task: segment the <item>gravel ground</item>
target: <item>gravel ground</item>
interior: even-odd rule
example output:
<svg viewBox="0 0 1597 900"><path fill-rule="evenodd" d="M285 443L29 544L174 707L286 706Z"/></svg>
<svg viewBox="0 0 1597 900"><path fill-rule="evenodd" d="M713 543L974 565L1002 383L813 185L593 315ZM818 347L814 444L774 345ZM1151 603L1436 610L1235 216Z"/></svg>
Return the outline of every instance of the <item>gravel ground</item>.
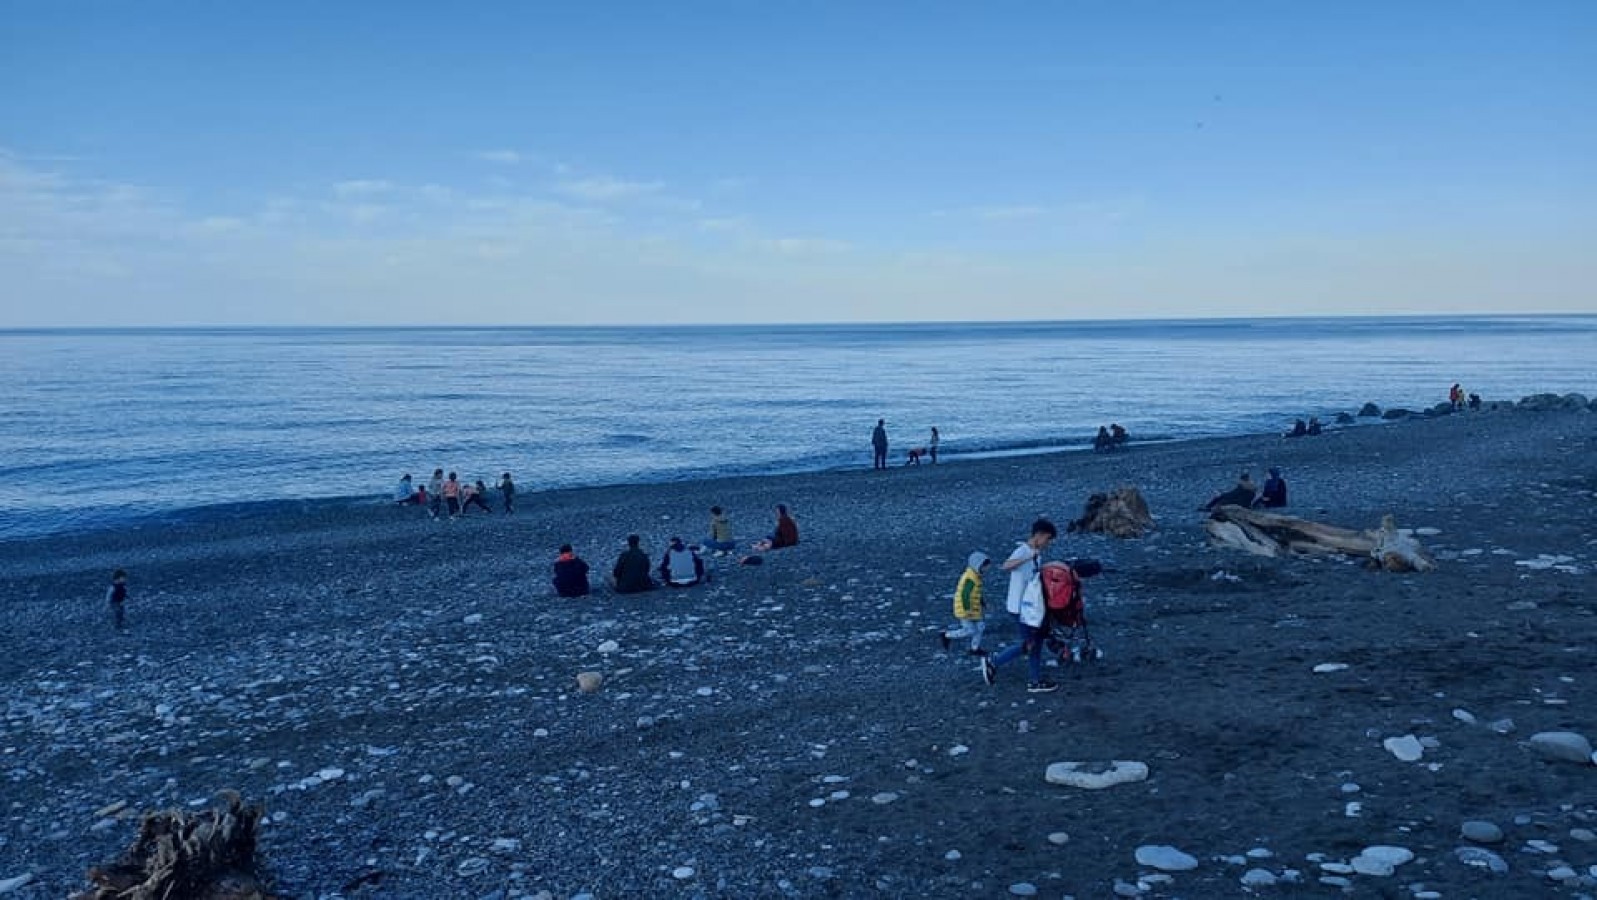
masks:
<svg viewBox="0 0 1597 900"><path fill-rule="evenodd" d="M139 810L204 804L226 787L268 807L262 850L287 897L989 897L1228 896L1529 897L1597 895L1597 766L1545 760L1526 740L1535 732L1569 730L1595 737L1597 509L1597 414L1500 410L1334 431L1318 438L1243 437L1137 447L1117 455L1059 454L894 469L524 494L520 515L441 522L372 502L247 509L189 524L0 544L0 799L0 883L31 875L12 897L62 898L131 839ZM1102 557L1115 570L1088 583L1088 610L1107 659L1054 672L1063 692L1029 696L1018 664L987 688L967 656L943 653L936 638L967 552L1005 556L1033 517L1073 518L1088 493L1128 482L1145 491L1161 527L1142 541L1065 536L1051 555ZM1269 464L1285 468L1299 516L1370 528L1388 511L1421 534L1441 566L1427 575L1381 575L1338 560L1264 560L1206 547L1197 506L1247 467L1259 476ZM742 536L765 532L777 501L793 506L805 541L751 568L712 558L713 584L688 591L558 601L544 586L554 547L568 539L601 571L631 530L657 555L671 533L700 538L712 502L728 508ZM1145 761L1148 780L1091 793L1043 782L1050 762ZM110 569L130 570L129 633L114 634L102 599ZM1164 873L1154 845L1179 847L1196 867ZM1480 844L1459 834L1465 820L1490 821L1503 836ZM1402 762L1382 742L1414 735L1424 756ZM598 693L579 694L574 675L604 673ZM988 578L989 607L1001 607L1006 578Z"/></svg>

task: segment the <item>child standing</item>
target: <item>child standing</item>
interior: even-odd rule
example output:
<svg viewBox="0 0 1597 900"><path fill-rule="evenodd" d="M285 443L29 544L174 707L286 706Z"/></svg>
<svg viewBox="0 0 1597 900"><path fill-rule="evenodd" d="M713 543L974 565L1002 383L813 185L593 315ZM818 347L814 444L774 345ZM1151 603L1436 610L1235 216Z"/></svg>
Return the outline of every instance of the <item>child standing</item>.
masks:
<svg viewBox="0 0 1597 900"><path fill-rule="evenodd" d="M499 487L502 497L504 514L509 515L514 513L514 502L516 490L510 472L504 472Z"/></svg>
<svg viewBox="0 0 1597 900"><path fill-rule="evenodd" d="M1001 567L1011 573L1007 602L1007 610L1016 617L1021 640L992 657L984 657L981 661L982 678L990 686L996 681L997 666L1006 664L1024 653L1028 658L1028 693L1045 693L1058 690L1059 684L1042 678L1042 653L1047 632L1045 621L1028 624L1022 614L1022 601L1031 582L1040 577L1043 553L1057 536L1057 528L1048 519L1038 519L1032 524L1030 537L1019 545Z"/></svg>
<svg viewBox="0 0 1597 900"><path fill-rule="evenodd" d="M107 593L107 599L112 611L114 626L117 631L122 631L126 630L125 603L128 593L126 584L127 576L125 570L118 569L113 572L110 586Z"/></svg>
<svg viewBox="0 0 1597 900"><path fill-rule="evenodd" d="M970 637L969 655L985 656L987 652L980 647L984 629L982 598L982 573L991 561L983 552L972 552L968 558L967 566L957 584L953 601L953 611L958 624L941 634L942 649L948 650L953 639Z"/></svg>

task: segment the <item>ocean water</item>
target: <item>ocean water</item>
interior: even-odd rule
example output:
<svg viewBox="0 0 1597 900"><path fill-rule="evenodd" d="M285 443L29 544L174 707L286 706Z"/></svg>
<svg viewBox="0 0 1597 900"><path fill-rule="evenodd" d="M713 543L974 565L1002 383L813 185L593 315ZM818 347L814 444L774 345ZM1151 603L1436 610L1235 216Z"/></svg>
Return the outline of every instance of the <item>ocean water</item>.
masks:
<svg viewBox="0 0 1597 900"><path fill-rule="evenodd" d="M1121 422L1136 439L1172 439L1284 428L1293 418L1355 410L1365 401L1420 409L1442 400L1455 380L1488 399L1516 399L1531 392L1597 392L1597 316L1258 320L795 327L612 328L415 328L0 331L0 538L108 526L203 506L269 500L385 495L403 471L423 482L435 466L494 483L501 472L513 471L521 490L870 465L869 433L877 417L887 418L896 465L938 425L948 458L1083 446L1103 423Z"/></svg>

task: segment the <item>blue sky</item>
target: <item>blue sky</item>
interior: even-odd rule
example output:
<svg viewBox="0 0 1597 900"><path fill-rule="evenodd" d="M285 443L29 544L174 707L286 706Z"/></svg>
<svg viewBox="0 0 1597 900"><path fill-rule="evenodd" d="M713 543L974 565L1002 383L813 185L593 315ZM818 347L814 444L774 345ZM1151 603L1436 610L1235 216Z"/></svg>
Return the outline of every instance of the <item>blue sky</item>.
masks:
<svg viewBox="0 0 1597 900"><path fill-rule="evenodd" d="M0 325L751 322L1597 310L1597 4L1587 2L791 4L334 4L0 3Z"/></svg>

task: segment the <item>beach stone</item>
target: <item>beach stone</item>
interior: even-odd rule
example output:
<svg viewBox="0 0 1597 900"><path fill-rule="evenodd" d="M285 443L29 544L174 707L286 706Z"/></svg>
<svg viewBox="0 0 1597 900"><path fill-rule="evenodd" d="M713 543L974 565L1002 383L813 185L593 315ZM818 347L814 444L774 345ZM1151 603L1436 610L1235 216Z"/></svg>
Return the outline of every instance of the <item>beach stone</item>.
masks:
<svg viewBox="0 0 1597 900"><path fill-rule="evenodd" d="M579 673L576 678L580 692L592 694L598 691L603 683L603 676L599 672L585 672Z"/></svg>
<svg viewBox="0 0 1597 900"><path fill-rule="evenodd" d="M522 848L522 841L514 838L500 838L493 841L491 846L491 850L498 853L514 854L520 852Z"/></svg>
<svg viewBox="0 0 1597 900"><path fill-rule="evenodd" d="M1548 759L1590 764L1594 750L1586 737L1574 732L1558 731L1556 732L1540 732L1531 736L1528 741L1531 747Z"/></svg>
<svg viewBox="0 0 1597 900"><path fill-rule="evenodd" d="M1052 844L1056 846L1063 846L1069 842L1069 837L1068 833L1062 831L1058 831L1049 834L1047 840Z"/></svg>
<svg viewBox="0 0 1597 900"><path fill-rule="evenodd" d="M1568 866L1560 866L1550 870L1546 874L1549 879L1557 881L1561 881L1572 880L1579 877L1577 872L1572 868Z"/></svg>
<svg viewBox="0 0 1597 900"><path fill-rule="evenodd" d="M894 792L881 792L872 796L872 802L879 805L884 805L892 803L899 799L899 795Z"/></svg>
<svg viewBox="0 0 1597 900"><path fill-rule="evenodd" d="M1417 738L1411 734L1400 737L1388 738L1383 741L1383 746L1394 756L1401 761L1408 762L1418 761L1423 755L1423 746Z"/></svg>
<svg viewBox="0 0 1597 900"><path fill-rule="evenodd" d="M484 620L484 616L481 613L466 615L462 620L463 624L470 625L480 624Z"/></svg>
<svg viewBox="0 0 1597 900"><path fill-rule="evenodd" d="M1027 897L1032 897L1037 895L1037 889L1035 885L1025 882L1019 882L1009 886L1008 891L1012 896Z"/></svg>
<svg viewBox="0 0 1597 900"><path fill-rule="evenodd" d="M1505 735L1516 731L1516 723L1510 718L1503 718L1491 722L1488 727L1496 733Z"/></svg>
<svg viewBox="0 0 1597 900"><path fill-rule="evenodd" d="M1071 761L1053 763L1046 768L1045 779L1048 783L1075 787L1091 790L1100 790L1117 785L1143 781L1148 777L1149 771L1147 764L1137 761L1116 760L1106 764Z"/></svg>
<svg viewBox="0 0 1597 900"><path fill-rule="evenodd" d="M598 653L605 655L613 654L618 652L620 648L619 642L613 640L605 640L596 648Z"/></svg>
<svg viewBox="0 0 1597 900"><path fill-rule="evenodd" d="M1321 663L1313 667L1312 672L1318 674L1327 674L1345 670L1349 668L1349 665L1344 663Z"/></svg>
<svg viewBox="0 0 1597 900"><path fill-rule="evenodd" d="M1390 876L1396 867L1412 860L1415 855L1404 847L1373 845L1366 848L1349 863L1358 874L1376 876Z"/></svg>
<svg viewBox="0 0 1597 900"><path fill-rule="evenodd" d="M1457 708L1452 711L1452 718L1465 724L1473 725L1477 723L1477 719L1473 714L1462 708Z"/></svg>
<svg viewBox="0 0 1597 900"><path fill-rule="evenodd" d="M1346 877L1334 876L1323 876L1318 879L1320 883L1339 888L1346 889L1351 888L1352 884L1351 880Z"/></svg>
<svg viewBox="0 0 1597 900"><path fill-rule="evenodd" d="M14 892L32 883L34 879L33 873L25 873L24 874L5 879L0 881L0 894L5 894Z"/></svg>
<svg viewBox="0 0 1597 900"><path fill-rule="evenodd" d="M1376 404L1372 402L1366 402L1360 409L1358 413L1358 417L1371 418L1380 417L1382 413L1381 408Z"/></svg>
<svg viewBox="0 0 1597 900"><path fill-rule="evenodd" d="M1278 878L1271 872L1265 869L1253 868L1244 873L1240 880L1242 885L1249 887L1266 887L1276 885Z"/></svg>
<svg viewBox="0 0 1597 900"><path fill-rule="evenodd" d="M1356 420L1353 415L1344 411L1341 411L1336 414L1335 419L1336 424L1341 425L1349 425L1354 424Z"/></svg>
<svg viewBox="0 0 1597 900"><path fill-rule="evenodd" d="M1121 897L1139 897L1144 890L1140 886L1117 879L1113 887L1114 894Z"/></svg>
<svg viewBox="0 0 1597 900"><path fill-rule="evenodd" d="M1142 845L1135 850L1135 858L1138 864L1163 871L1189 871L1197 867L1198 861L1192 856L1172 846L1166 845Z"/></svg>
<svg viewBox="0 0 1597 900"><path fill-rule="evenodd" d="M1412 411L1402 408L1388 409L1381 413L1381 418L1388 421L1408 418L1412 415Z"/></svg>
<svg viewBox="0 0 1597 900"><path fill-rule="evenodd" d="M471 877L480 874L488 869L490 862L486 858L478 857L472 857L461 862L457 868L457 874L461 877Z"/></svg>
<svg viewBox="0 0 1597 900"><path fill-rule="evenodd" d="M685 880L693 878L695 874L695 870L691 867L687 866L681 866L674 869L672 873L673 877L678 880Z"/></svg>
<svg viewBox="0 0 1597 900"><path fill-rule="evenodd" d="M1583 842L1590 842L1597 841L1597 833L1585 828L1575 828L1570 830L1569 835L1572 839Z"/></svg>
<svg viewBox="0 0 1597 900"><path fill-rule="evenodd" d="M1470 820L1461 824L1461 833L1464 838L1479 843L1497 843L1503 840L1504 835L1501 829L1491 821L1477 820Z"/></svg>
<svg viewBox="0 0 1597 900"><path fill-rule="evenodd" d="M962 854L957 850L949 850L944 857L946 861L955 862L962 858Z"/></svg>

